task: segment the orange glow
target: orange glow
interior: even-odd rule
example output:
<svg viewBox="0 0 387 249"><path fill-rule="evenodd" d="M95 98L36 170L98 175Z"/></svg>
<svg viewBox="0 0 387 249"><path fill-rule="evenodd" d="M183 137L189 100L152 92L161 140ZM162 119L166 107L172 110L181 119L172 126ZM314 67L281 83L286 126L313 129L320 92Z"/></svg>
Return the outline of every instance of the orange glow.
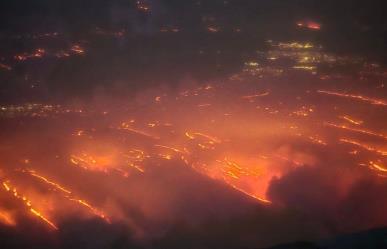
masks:
<svg viewBox="0 0 387 249"><path fill-rule="evenodd" d="M340 118L347 121L352 124L359 125L363 124L364 122L360 120L355 120L354 118L347 116L341 116Z"/></svg>
<svg viewBox="0 0 387 249"><path fill-rule="evenodd" d="M160 137L152 135L147 132L133 128L130 127L129 124L125 123L122 123L121 127L118 129L126 130L136 134L144 136L149 138L156 139L156 140L160 139Z"/></svg>
<svg viewBox="0 0 387 249"><path fill-rule="evenodd" d="M375 132L367 130L361 129L352 128L345 125L341 125L330 123L325 123L325 125L336 128L341 129L347 130L350 131L364 134L373 136L378 137L385 139L387 139L387 135L380 133Z"/></svg>
<svg viewBox="0 0 387 249"><path fill-rule="evenodd" d="M349 94L345 91L355 88L342 84L340 92L320 90L333 85L321 74L320 63L326 68L344 64L348 58L327 54L321 45L305 41L267 42L269 52L258 51L257 56L245 56L246 60L240 63L240 69L230 78L215 78L207 82L184 82L172 88L162 86L137 92L133 98L111 99L107 96L90 103L50 104L29 103L0 106L0 116L13 124L21 116L23 121L14 135L1 147L2 151L8 152L7 146L11 145L8 153L3 153L4 162L11 162L9 167L0 167L0 173L4 195L15 202L16 210L0 209L0 222L13 226L21 220L20 213L26 213L56 231L64 219L95 218L100 222L124 224L137 231L143 229L142 219L151 224L175 217L181 199L180 183L189 184L193 181L195 194L206 196L214 188L223 187L224 200L241 200L258 207L269 204L266 208L272 210L281 202L272 191L292 183L291 178L307 171L324 169L324 174L332 174L332 179L345 183L362 177L381 182L387 177L385 141L387 137L384 116L386 101L368 96L383 96L378 90L366 89L369 95ZM66 57L85 54L85 49L80 45L71 45L59 55ZM32 54L20 54L20 60L50 55L48 49ZM304 76L314 84L281 82L280 77L289 77L295 81ZM336 165L329 167L332 162L341 162L349 169L336 175ZM138 11L150 12L150 5L147 1L138 1ZM98 35L123 36L126 30L119 33L102 30ZM299 26L310 29L320 29L320 25L303 22ZM32 129L45 122L48 127L40 133ZM200 47L204 56L210 48ZM174 32L171 27L165 27L163 32ZM279 66L282 61L289 62L289 66ZM340 185L336 190L345 197ZM23 62L12 60L15 64ZM20 200L24 204L17 206Z"/></svg>
<svg viewBox="0 0 387 249"><path fill-rule="evenodd" d="M260 97L267 96L271 93L267 92L264 92L264 93L252 95L244 96L241 97L244 99L248 99L248 100Z"/></svg>
<svg viewBox="0 0 387 249"><path fill-rule="evenodd" d="M63 193L65 198L71 201L73 201L83 206L88 208L93 214L99 217L109 223L110 223L110 221L105 214L92 206L86 201L81 199L74 198L72 192L64 187L48 179L47 178L37 174L34 170L23 170L22 172L28 173L32 176L37 178L47 184L54 187L55 189L59 190ZM31 208L31 211L52 226L56 227L53 223L46 219L44 216L34 209ZM4 181L3 185L6 189L10 189L10 187ZM23 196L23 200L27 200L24 198Z"/></svg>
<svg viewBox="0 0 387 249"><path fill-rule="evenodd" d="M45 217L40 213L34 209L32 207L30 210L33 214L41 219L54 229L57 230L58 230L58 227L53 223Z"/></svg>
<svg viewBox="0 0 387 249"><path fill-rule="evenodd" d="M326 142L321 139L317 137L311 136L309 136L309 139L314 143L326 146L328 145Z"/></svg>
<svg viewBox="0 0 387 249"><path fill-rule="evenodd" d="M35 177L54 187L59 190L67 194L71 194L71 191L68 190L57 183L53 182L42 176L37 174L34 170L26 170L25 172L29 173L30 175Z"/></svg>
<svg viewBox="0 0 387 249"><path fill-rule="evenodd" d="M56 230L58 230L58 227L52 222L47 218L40 212L33 208L33 207L30 200L26 197L22 195L20 195L16 189L16 188L10 186L9 180L8 182L3 182L3 186L7 192L12 192L13 196L18 199L22 201L26 207L28 207L32 214L39 218L47 224L52 228Z"/></svg>
<svg viewBox="0 0 387 249"><path fill-rule="evenodd" d="M387 106L387 102L385 100L377 99L372 98L360 95L356 95L343 93L328 91L323 90L319 90L316 92L323 94L340 97L345 98L353 99L362 101L367 102L373 105L376 105Z"/></svg>
<svg viewBox="0 0 387 249"><path fill-rule="evenodd" d="M357 141L348 139L340 139L340 141L346 143L350 144L355 145L369 151L378 153L379 154L383 156L387 156L387 151L375 148L366 144L361 143Z"/></svg>
<svg viewBox="0 0 387 249"><path fill-rule="evenodd" d="M187 137L191 139L195 139L197 137L195 136L200 136L209 140L210 142L215 143L221 143L221 140L213 136L198 132L191 133L187 132L185 134Z"/></svg>
<svg viewBox="0 0 387 249"><path fill-rule="evenodd" d="M261 197L259 197L253 194L249 193L245 191L240 188L239 188L234 185L229 183L230 186L240 192L257 200L263 203L269 204L273 203L271 201Z"/></svg>
<svg viewBox="0 0 387 249"><path fill-rule="evenodd" d="M385 167L378 163L376 163L372 161L369 162L371 167L374 169L383 173L386 173L387 171L387 167Z"/></svg>
<svg viewBox="0 0 387 249"><path fill-rule="evenodd" d="M163 148L171 150L177 153L185 154L186 152L187 151L183 151L179 149L167 146L161 145L155 145L155 147Z"/></svg>
<svg viewBox="0 0 387 249"><path fill-rule="evenodd" d="M110 219L107 217L105 213L99 210L92 206L87 202L86 201L81 199L69 198L69 200L76 202L87 208L95 215L106 221L107 223L111 223Z"/></svg>
<svg viewBox="0 0 387 249"><path fill-rule="evenodd" d="M10 226L16 226L16 222L14 218L11 214L10 212L4 210L0 210L0 223Z"/></svg>

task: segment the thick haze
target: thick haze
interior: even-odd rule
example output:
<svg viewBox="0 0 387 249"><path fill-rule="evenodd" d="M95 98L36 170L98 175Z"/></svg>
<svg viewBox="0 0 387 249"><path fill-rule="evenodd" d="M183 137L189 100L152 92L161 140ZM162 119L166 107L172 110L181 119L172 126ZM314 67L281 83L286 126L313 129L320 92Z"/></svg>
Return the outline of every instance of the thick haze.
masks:
<svg viewBox="0 0 387 249"><path fill-rule="evenodd" d="M387 21L384 1L276 0L89 0L2 0L0 4L0 247L5 249L28 248L86 248L227 249L260 248L296 241L320 241L344 234L387 227Z"/></svg>

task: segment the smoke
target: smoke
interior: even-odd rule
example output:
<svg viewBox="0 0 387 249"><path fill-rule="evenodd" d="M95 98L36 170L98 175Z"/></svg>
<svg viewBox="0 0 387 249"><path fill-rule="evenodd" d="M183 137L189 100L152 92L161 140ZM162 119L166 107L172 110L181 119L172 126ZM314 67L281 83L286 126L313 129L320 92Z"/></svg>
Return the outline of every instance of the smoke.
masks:
<svg viewBox="0 0 387 249"><path fill-rule="evenodd" d="M206 33L198 5L184 5L185 11L163 1L144 1L150 11L136 8L136 1L98 1L97 6L83 6L83 1L66 1L67 10L57 20L64 25L63 33L46 43L81 43L86 53L63 59L43 58L16 64L15 75L3 78L11 86L1 94L12 100L21 98L19 89L11 85L14 81L20 83L20 88L41 81L40 94L54 105L6 107L4 113L12 118L1 117L0 148L0 235L4 248L204 248L252 248L299 240L315 240L344 233L387 225L387 182L368 167L357 165L377 156L369 151L358 152L339 144L340 138L349 137L349 132L336 131L333 127L325 128L322 124L351 112L364 117L364 129L383 130L383 112L354 104L347 99L343 102L316 98L314 87L338 86L337 82L321 81L318 73L299 77L299 72L271 62L267 67L257 62L247 63L252 57L255 61L258 41L255 22L251 23L253 36L242 30L227 38L233 27L218 34ZM179 32L159 32L162 25L180 28ZM221 23L227 19L215 14L214 21ZM317 55L331 59L336 57L319 51ZM30 91L25 90L26 99L35 99ZM367 137L377 147L383 143ZM239 5L241 15L246 22L243 8ZM355 133L350 135L359 139L364 137ZM340 81L342 87L354 88ZM57 51L49 45L46 51ZM296 54L309 54L307 49ZM45 216L37 216L31 208ZM284 52L286 58L294 52ZM220 5L228 6L223 0Z"/></svg>
<svg viewBox="0 0 387 249"><path fill-rule="evenodd" d="M377 180L373 177L359 172L355 173L341 165L329 166L322 164L316 167L300 167L279 178L272 180L268 194L275 204L276 203L286 209L293 209L306 215L310 222L316 223L323 234L329 235L352 232L360 230L364 230L385 225L387 220L387 216L384 211L387 207L387 203L385 199L380 197L387 195L387 185L385 181L381 180Z"/></svg>

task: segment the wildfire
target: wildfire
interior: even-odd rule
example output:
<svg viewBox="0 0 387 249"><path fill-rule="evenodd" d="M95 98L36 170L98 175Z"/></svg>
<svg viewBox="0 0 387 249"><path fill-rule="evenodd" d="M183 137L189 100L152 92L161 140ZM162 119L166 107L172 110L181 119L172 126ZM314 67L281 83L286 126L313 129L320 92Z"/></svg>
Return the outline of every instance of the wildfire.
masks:
<svg viewBox="0 0 387 249"><path fill-rule="evenodd" d="M372 131L361 129L352 128L345 125L337 125L339 124L330 123L326 122L325 125L328 126L340 129L342 129L350 131L364 134L373 136L382 138L387 140L387 135L380 133L379 133Z"/></svg>
<svg viewBox="0 0 387 249"><path fill-rule="evenodd" d="M308 137L313 143L318 144L325 146L329 145L326 143L326 142L319 138L314 136L310 136Z"/></svg>
<svg viewBox="0 0 387 249"><path fill-rule="evenodd" d="M359 147L372 152L375 152L383 156L387 156L387 151L386 151L379 149L373 147L366 144L364 144L354 140L346 139L343 138L339 141L346 143L358 146Z"/></svg>
<svg viewBox="0 0 387 249"><path fill-rule="evenodd" d="M198 132L190 133L191 132L186 132L185 135L190 139L194 139L198 136L208 139L210 144L212 144L217 143L217 144L221 143L221 140L213 136Z"/></svg>
<svg viewBox="0 0 387 249"><path fill-rule="evenodd" d="M7 192L11 192L15 198L21 200L24 204L31 212L33 214L37 217L39 218L47 224L52 228L56 230L58 230L58 227L51 221L47 218L40 212L35 209L32 205L31 201L26 197L23 195L19 194L16 188L12 186L11 186L9 181L5 181L2 183L4 188Z"/></svg>
<svg viewBox="0 0 387 249"><path fill-rule="evenodd" d="M67 194L71 194L71 191L70 191L63 187L59 184L49 180L45 177L42 176L38 174L33 170L27 170L23 171L37 178L46 183L63 192Z"/></svg>
<svg viewBox="0 0 387 249"><path fill-rule="evenodd" d="M119 127L119 129L128 131L139 135L147 137L153 139L157 140L161 138L157 136L155 136L145 131L140 130L130 127L130 125L126 123L122 123L121 127Z"/></svg>
<svg viewBox="0 0 387 249"><path fill-rule="evenodd" d="M30 210L34 215L38 217L44 221L49 225L56 230L58 230L58 227L53 223L45 217L39 212L32 208Z"/></svg>
<svg viewBox="0 0 387 249"><path fill-rule="evenodd" d="M175 148L167 146L161 145L155 145L155 147L163 148L171 150L177 153L184 154L188 153L186 152L188 151L185 151Z"/></svg>
<svg viewBox="0 0 387 249"><path fill-rule="evenodd" d="M387 167L385 167L380 164L376 163L372 161L369 162L369 163L372 168L383 173L386 173L387 171Z"/></svg>
<svg viewBox="0 0 387 249"><path fill-rule="evenodd" d="M103 165L98 164L97 160L93 157L84 153L83 152L81 156L71 155L70 161L75 165L79 166L87 170L92 169L100 170L106 172L106 167Z"/></svg>
<svg viewBox="0 0 387 249"><path fill-rule="evenodd" d="M347 116L340 116L340 118L346 121L347 121L352 124L356 125L360 125L364 123L363 121L354 119L354 118Z"/></svg>
<svg viewBox="0 0 387 249"><path fill-rule="evenodd" d="M297 70L308 70L307 77L324 80L323 84L327 84L326 77L318 71L320 63L342 63L346 61L342 57L326 54L320 45L305 41L274 42L268 40L270 52L259 52L259 57L248 59L240 65L242 70L223 82L211 82L166 92L160 90L144 97L149 102L124 102L118 112L108 106L101 108L92 106L81 109L63 105L32 103L0 106L0 117L28 117L31 123L44 120L50 125L51 120L68 120L68 114L82 118L82 122L66 122L66 129L60 129L62 124L46 132L64 144L62 149L53 148L54 154L49 153L39 158L40 167L35 170L31 168L37 156L28 148L13 161L29 168L24 170L6 169L13 173L24 172L19 175L36 184L27 186L32 190L44 188L56 201L53 205L67 204L90 216L99 218L110 224L112 220L127 221L130 217L122 218L128 207L114 209L103 205L70 182L72 174L80 174L88 180L89 188L97 194L101 187L108 200L118 206L127 204L135 184L140 183L152 187L152 174L159 165L179 166L221 183L257 201L266 204L272 203L267 192L274 177L282 177L296 168L318 166L316 162L324 162L323 156L331 156L333 160L341 157L355 165L363 164L365 170L385 177L387 170L384 158L387 154L386 148L379 140L387 138L382 127L385 100L340 91L315 90L327 86L322 84L316 88L296 89L300 86L281 85L278 77L290 75L306 75ZM56 207L49 214L44 206L34 206L42 202L32 199L35 205L6 180L2 182L3 189L17 199L23 202L29 213L53 229L59 229L51 218L58 218ZM30 54L23 53L13 58L18 61L56 54L57 58L85 54L85 48L76 44L53 54L49 49L36 50ZM349 113L348 109L364 104L375 113L376 119ZM0 209L0 222L12 226L16 224L15 212ZM336 98L342 100L334 106L313 100L317 92L321 98ZM300 27L316 30L321 28L320 24L309 22L300 22ZM137 1L138 11L150 12L150 5L145 1ZM121 37L125 32L98 30L98 34ZM287 67L276 65L283 59L294 62ZM209 33L221 31L214 25L206 24ZM133 204L142 198L141 192L133 194ZM63 167L60 172L50 171L52 165ZM161 174L178 174L163 168ZM43 144L37 139L32 142L38 147ZM175 32L170 26L161 32ZM97 125L95 120L104 120ZM7 175L6 179L17 180ZM22 190L26 185L17 185ZM269 85L274 78L276 84ZM100 180L105 178L109 185ZM0 64L1 69L8 69Z"/></svg>
<svg viewBox="0 0 387 249"><path fill-rule="evenodd" d="M76 198L71 191L57 183L56 183L51 180L36 173L36 171L32 170L22 170L22 172L27 173L32 176L37 178L43 182L53 187L58 190L59 190L63 193L65 198L71 201L73 201L87 208L95 215L99 217L109 223L110 223L110 221L108 217L101 211L91 205L86 201L81 199ZM50 221L48 220L36 210L31 209L32 212L36 215L40 217L44 220L51 225ZM9 188L8 185L3 183L3 184L6 189Z"/></svg>
<svg viewBox="0 0 387 249"><path fill-rule="evenodd" d="M268 96L270 94L269 92L265 92L263 93L257 94L245 96L242 96L242 99L247 99L249 100L254 99L260 97Z"/></svg>
<svg viewBox="0 0 387 249"><path fill-rule="evenodd" d="M236 190L240 192L257 200L263 203L269 204L273 203L271 201L261 197L259 197L246 191L245 191L230 183L227 184Z"/></svg>
<svg viewBox="0 0 387 249"><path fill-rule="evenodd" d="M356 95L343 93L328 91L323 90L319 90L316 92L323 94L340 97L345 98L353 99L362 101L367 102L373 105L376 105L387 106L387 102L385 100L375 99L368 97L360 95Z"/></svg>
<svg viewBox="0 0 387 249"><path fill-rule="evenodd" d="M86 201L81 199L69 198L69 200L76 202L87 208L95 215L106 221L107 223L111 223L110 219L107 217L105 213L97 209L92 206L87 202Z"/></svg>

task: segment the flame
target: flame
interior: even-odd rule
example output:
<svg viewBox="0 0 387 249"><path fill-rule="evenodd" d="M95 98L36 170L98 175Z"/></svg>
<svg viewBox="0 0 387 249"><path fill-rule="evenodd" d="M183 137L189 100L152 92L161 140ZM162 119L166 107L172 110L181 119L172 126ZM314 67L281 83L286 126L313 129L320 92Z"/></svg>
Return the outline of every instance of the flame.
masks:
<svg viewBox="0 0 387 249"><path fill-rule="evenodd" d="M221 140L213 136L198 132L192 132L194 133L186 132L185 134L188 138L193 139L194 139L198 136L200 136L209 140L210 143L217 143L217 144L221 143Z"/></svg>
<svg viewBox="0 0 387 249"><path fill-rule="evenodd" d="M149 134L148 132L136 129L130 127L129 124L125 123L122 123L120 128L118 129L126 130L142 136L144 136L152 139L159 140L160 138L160 137Z"/></svg>
<svg viewBox="0 0 387 249"><path fill-rule="evenodd" d="M335 128L342 129L350 131L364 134L373 136L382 138L387 140L387 135L386 135L382 133L378 133L373 131L362 129L358 129L349 127L345 125L340 125L332 123L326 122L327 123L323 123L327 126L333 127Z"/></svg>
<svg viewBox="0 0 387 249"><path fill-rule="evenodd" d="M387 171L387 167L385 167L380 164L376 163L372 161L369 162L369 163L371 167L378 171L383 172L381 173L386 173Z"/></svg>
<svg viewBox="0 0 387 249"><path fill-rule="evenodd" d="M27 170L23 171L26 172L30 174L30 175L35 177L50 185L59 190L67 194L71 194L71 191L63 187L59 184L49 180L47 178L40 175L35 172L37 171L31 170Z"/></svg>
<svg viewBox="0 0 387 249"><path fill-rule="evenodd" d="M372 152L375 152L383 156L387 156L387 151L386 151L376 148L373 147L354 140L342 138L341 137L340 141L346 143L358 146L359 147Z"/></svg>
<svg viewBox="0 0 387 249"><path fill-rule="evenodd" d="M57 230L59 230L59 228L53 223L44 216L39 212L32 208L30 208L30 210L33 214L41 219L54 229Z"/></svg>
<svg viewBox="0 0 387 249"><path fill-rule="evenodd" d="M270 93L268 92L263 92L265 93L256 94L252 95L242 96L242 99L248 99L248 100L260 97L268 96Z"/></svg>
<svg viewBox="0 0 387 249"><path fill-rule="evenodd" d="M373 105L387 106L387 102L385 100L377 99L372 98L360 95L347 94L345 93L335 92L323 90L319 90L316 92L323 94L340 97L345 98L353 99L362 101L367 102Z"/></svg>
<svg viewBox="0 0 387 249"><path fill-rule="evenodd" d="M106 221L107 223L111 223L110 219L109 219L105 213L99 210L91 205L86 201L81 199L71 198L68 199L70 200L80 204L85 207L87 208L95 215Z"/></svg>
<svg viewBox="0 0 387 249"><path fill-rule="evenodd" d="M57 183L56 183L51 180L36 173L36 171L32 170L24 170L21 172L27 173L34 177L38 178L38 179L60 191L65 194L65 198L71 201L73 201L86 207L95 215L99 217L109 223L110 223L110 221L108 217L103 212L92 206L85 200L79 199L73 197L73 193L71 191ZM35 209L33 213L37 215L43 219L46 219L37 211ZM2 183L6 189L8 188L10 189L8 185L6 183ZM46 220L44 221L48 222L50 221Z"/></svg>
<svg viewBox="0 0 387 249"><path fill-rule="evenodd" d="M28 207L32 214L39 218L47 224L52 228L56 230L58 230L58 227L51 221L47 218L40 212L33 208L31 201L26 197L22 195L19 194L16 188L11 186L9 182L10 181L4 181L3 184L4 189L8 192L12 192L13 196L17 199L21 200L23 202L26 207Z"/></svg>

